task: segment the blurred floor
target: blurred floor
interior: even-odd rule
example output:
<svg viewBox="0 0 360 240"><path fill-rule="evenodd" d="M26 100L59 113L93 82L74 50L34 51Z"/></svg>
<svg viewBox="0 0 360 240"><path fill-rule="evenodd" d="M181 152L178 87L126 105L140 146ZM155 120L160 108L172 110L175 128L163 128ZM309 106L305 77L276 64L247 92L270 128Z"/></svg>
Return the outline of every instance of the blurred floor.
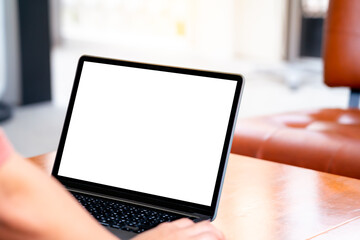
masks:
<svg viewBox="0 0 360 240"><path fill-rule="evenodd" d="M54 101L50 103L37 104L14 109L14 117L8 122L0 123L18 151L26 156L32 156L56 150L64 119L67 104L73 80L78 57L84 53L119 58L130 60L135 60L163 64L238 73L244 74L246 80L245 89L239 114L239 118L289 111L293 111L305 109L313 109L327 107L338 107L343 108L347 106L348 94L348 89L342 88L328 88L322 83L321 65L320 61L292 64L282 64L264 65L251 62L232 60L215 60L193 57L189 62L189 58L146 55L139 60L138 55L125 51L121 53L109 51L95 52L74 50L78 48L69 47L62 49L54 49L52 56L53 91ZM169 59L165 63L163 59Z"/></svg>
<svg viewBox="0 0 360 240"><path fill-rule="evenodd" d="M57 106L51 103L43 103L37 104L15 108L13 116L11 120L1 123L0 125L4 130L18 152L28 157L52 151L56 149L60 136L66 108Z"/></svg>

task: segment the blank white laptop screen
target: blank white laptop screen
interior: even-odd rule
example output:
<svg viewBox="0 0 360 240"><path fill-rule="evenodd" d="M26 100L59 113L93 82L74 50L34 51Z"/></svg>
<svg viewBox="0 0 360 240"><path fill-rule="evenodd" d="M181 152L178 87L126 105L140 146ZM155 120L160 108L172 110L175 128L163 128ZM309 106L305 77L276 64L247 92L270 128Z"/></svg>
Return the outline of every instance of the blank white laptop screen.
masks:
<svg viewBox="0 0 360 240"><path fill-rule="evenodd" d="M210 206L211 204L216 180L236 87L236 81L120 66L89 62L85 61L83 68L58 174L62 176L155 195Z"/></svg>

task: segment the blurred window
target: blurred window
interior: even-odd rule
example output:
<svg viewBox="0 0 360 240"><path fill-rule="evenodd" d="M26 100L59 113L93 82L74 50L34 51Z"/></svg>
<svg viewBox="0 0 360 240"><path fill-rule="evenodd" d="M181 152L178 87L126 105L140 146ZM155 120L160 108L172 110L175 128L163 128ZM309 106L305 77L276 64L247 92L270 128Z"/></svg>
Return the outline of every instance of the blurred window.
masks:
<svg viewBox="0 0 360 240"><path fill-rule="evenodd" d="M325 17L326 13L328 8L329 0L302 0L302 12L304 17L306 17L311 18L309 17L318 18Z"/></svg>
<svg viewBox="0 0 360 240"><path fill-rule="evenodd" d="M190 5L192 0L93 0L61 0L60 30L61 38L68 40L76 40L106 43L111 42L119 44L124 43L125 45L134 44L138 44L145 41L147 45L152 44L159 45L170 42L179 41L184 41L189 35L189 22L191 10Z"/></svg>

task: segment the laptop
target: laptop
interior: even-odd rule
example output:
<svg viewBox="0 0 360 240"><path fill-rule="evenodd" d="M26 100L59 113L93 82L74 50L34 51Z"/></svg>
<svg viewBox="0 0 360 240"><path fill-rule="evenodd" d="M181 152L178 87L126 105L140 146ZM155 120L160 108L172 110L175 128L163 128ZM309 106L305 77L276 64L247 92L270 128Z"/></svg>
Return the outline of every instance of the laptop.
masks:
<svg viewBox="0 0 360 240"><path fill-rule="evenodd" d="M125 240L167 221L173 221L180 218L189 218L195 222L215 219L234 129L244 80L240 75L157 65L87 56L82 56L79 61L54 166L52 173L96 219L110 231Z"/></svg>

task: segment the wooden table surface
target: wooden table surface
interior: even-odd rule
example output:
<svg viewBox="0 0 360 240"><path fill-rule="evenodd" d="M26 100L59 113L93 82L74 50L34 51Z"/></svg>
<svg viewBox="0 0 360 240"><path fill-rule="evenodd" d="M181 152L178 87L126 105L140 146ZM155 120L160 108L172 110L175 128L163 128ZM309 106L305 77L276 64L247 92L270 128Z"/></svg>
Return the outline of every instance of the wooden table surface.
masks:
<svg viewBox="0 0 360 240"><path fill-rule="evenodd" d="M290 239L360 239L360 180L343 177L301 168L256 159L232 154L229 161L218 214L214 224L223 231L227 239ZM50 172L56 154L51 153L32 158L33 162Z"/></svg>

